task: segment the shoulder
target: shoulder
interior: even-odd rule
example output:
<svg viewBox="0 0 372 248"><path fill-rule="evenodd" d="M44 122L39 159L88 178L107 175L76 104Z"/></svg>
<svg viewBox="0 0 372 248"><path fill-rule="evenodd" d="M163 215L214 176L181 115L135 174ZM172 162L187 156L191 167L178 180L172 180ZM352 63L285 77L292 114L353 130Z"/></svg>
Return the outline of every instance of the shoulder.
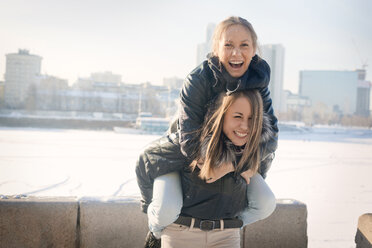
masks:
<svg viewBox="0 0 372 248"><path fill-rule="evenodd" d="M202 84L207 85L212 84L214 77L213 73L208 64L208 62L207 60L203 61L203 62L190 72L186 78L186 84L194 85L197 84Z"/></svg>
<svg viewBox="0 0 372 248"><path fill-rule="evenodd" d="M257 55L256 55L252 58L251 65L250 63L251 69L252 69L258 73L261 77L270 77L271 70L269 64L262 58Z"/></svg>

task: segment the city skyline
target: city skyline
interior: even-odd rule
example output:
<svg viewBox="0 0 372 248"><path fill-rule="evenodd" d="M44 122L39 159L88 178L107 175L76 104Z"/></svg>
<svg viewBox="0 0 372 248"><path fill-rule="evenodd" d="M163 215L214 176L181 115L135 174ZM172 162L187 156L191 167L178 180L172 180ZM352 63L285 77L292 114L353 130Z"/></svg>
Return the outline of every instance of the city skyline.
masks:
<svg viewBox="0 0 372 248"><path fill-rule="evenodd" d="M368 14L372 12L372 2L360 0L328 1L282 1L278 3L274 1L251 2L243 1L222 2L204 1L200 3L195 1L182 2L172 1L139 1L135 3L123 1L67 1L63 2L38 0L32 2L19 0L0 2L0 81L4 81L5 65L5 54L17 53L18 49L29 49L31 54L42 56L42 74L47 74L66 79L72 84L80 77L86 77L95 72L109 71L121 75L124 83L142 83L147 81L156 84L161 84L164 78L175 77L184 78L196 65L197 45L205 41L205 33L209 23L217 23L231 15L239 15L249 20L253 25L258 35L260 44L282 44L286 51L284 69L284 88L298 93L299 70L354 70L362 68L363 62L372 63L372 49L370 45L372 40L372 25ZM367 73L366 79L371 81L372 65L366 67Z"/></svg>

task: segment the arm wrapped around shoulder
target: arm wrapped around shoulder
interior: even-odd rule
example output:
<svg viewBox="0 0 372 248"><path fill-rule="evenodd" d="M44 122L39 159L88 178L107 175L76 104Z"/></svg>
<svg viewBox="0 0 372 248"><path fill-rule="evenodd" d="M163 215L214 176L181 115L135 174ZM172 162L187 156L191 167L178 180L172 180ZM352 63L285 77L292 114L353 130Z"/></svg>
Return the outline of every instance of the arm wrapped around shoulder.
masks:
<svg viewBox="0 0 372 248"><path fill-rule="evenodd" d="M211 100L212 84L211 72L208 68L208 64L206 61L201 65L188 75L184 82L180 95L180 102L178 126L179 132L180 145L182 153L188 158L190 162L195 158L197 149L199 145L199 139L197 130L202 126L207 109L207 103Z"/></svg>

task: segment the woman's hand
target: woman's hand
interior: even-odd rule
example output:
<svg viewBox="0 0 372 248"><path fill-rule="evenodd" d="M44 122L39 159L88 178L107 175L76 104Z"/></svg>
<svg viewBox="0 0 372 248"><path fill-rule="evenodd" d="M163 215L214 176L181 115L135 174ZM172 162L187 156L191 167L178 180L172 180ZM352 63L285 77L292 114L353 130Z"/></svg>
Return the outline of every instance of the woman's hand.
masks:
<svg viewBox="0 0 372 248"><path fill-rule="evenodd" d="M250 178L254 176L256 173L250 169L249 169L245 171L240 174L246 181L248 185L250 182Z"/></svg>

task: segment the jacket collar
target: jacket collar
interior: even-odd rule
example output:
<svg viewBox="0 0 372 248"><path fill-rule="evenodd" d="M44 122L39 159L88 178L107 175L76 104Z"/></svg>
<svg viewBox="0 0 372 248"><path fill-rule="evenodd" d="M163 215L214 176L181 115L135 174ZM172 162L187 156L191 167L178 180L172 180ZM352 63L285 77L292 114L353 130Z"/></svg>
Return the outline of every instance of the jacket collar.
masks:
<svg viewBox="0 0 372 248"><path fill-rule="evenodd" d="M246 72L239 78L235 78L230 75L226 70L220 61L218 57L214 56L211 53L207 55L208 61L208 65L212 72L215 80L213 87L220 88L220 87L229 94L238 91L257 88L263 88L268 86L270 79L270 68L266 61L261 58L257 55L253 57L249 66Z"/></svg>

